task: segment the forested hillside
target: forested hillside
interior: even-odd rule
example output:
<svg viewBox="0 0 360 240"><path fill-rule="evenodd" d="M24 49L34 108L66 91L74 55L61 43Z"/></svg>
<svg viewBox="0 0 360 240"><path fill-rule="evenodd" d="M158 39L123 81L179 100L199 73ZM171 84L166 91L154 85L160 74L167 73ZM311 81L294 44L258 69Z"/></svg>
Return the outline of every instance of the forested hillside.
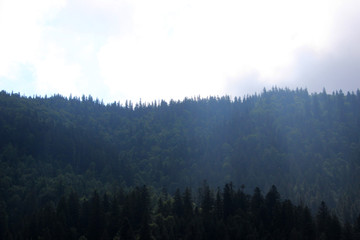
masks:
<svg viewBox="0 0 360 240"><path fill-rule="evenodd" d="M244 191L251 194L256 187L268 191L275 184L284 198L288 198L297 203L304 203L315 212L322 200L339 216L341 221L354 220L360 211L360 91L345 94L341 91L330 94L325 92L310 94L305 90L274 89L243 98L216 97L184 99L180 101L141 103L134 105L130 102L107 104L91 97L69 98L58 95L50 97L25 97L4 92L0 92L0 211L7 213L9 220L16 219L25 212L51 202L58 203L60 197L74 191L82 197L89 197L96 189L100 194L111 192L119 187L126 189L146 184L156 192L165 189L170 193L190 187L196 190L206 179L212 189L231 181L235 186L245 185Z"/></svg>

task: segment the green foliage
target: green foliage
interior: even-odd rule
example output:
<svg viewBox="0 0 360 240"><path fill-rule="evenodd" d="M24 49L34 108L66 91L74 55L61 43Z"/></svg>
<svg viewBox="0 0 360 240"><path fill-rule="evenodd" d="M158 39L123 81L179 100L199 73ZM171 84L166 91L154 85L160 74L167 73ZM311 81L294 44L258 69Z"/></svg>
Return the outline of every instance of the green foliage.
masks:
<svg viewBox="0 0 360 240"><path fill-rule="evenodd" d="M161 213L156 213L155 209L160 209L161 200L157 205L147 205L149 199L153 197L146 186L138 187L125 191L118 189L114 192L108 193L101 198L97 191L93 192L90 199L77 199L77 193L72 192L67 196L63 195L56 206L52 203L48 203L44 206L33 209L33 213L24 215L25 223L14 231L8 230L2 232L2 239L9 239L13 236L20 239L291 239L295 238L304 239L357 239L357 225L346 223L343 227L338 220L336 215L330 215L325 203L321 202L315 222L307 207L293 205L290 200L282 200L274 185L264 199L256 188L253 195L246 194L242 191L234 189L230 182L221 191L225 193L231 185L233 192L231 204L232 210L225 219L218 216L218 211L223 212L229 207L224 199L226 195L217 195L218 200L207 202L207 192L213 192L206 184L199 189L200 206L196 204L188 188L182 193L179 189L174 196L168 196L171 209L179 209L166 216ZM191 202L191 217L187 216L186 204L179 205L175 199L184 195L182 202ZM80 205L81 210L78 217L73 220L71 210L74 203ZM121 192L124 199L136 200L130 205L128 201L121 201L117 192ZM104 207L109 204L107 198L113 199L108 208ZM264 214L259 214L258 209L262 209ZM202 209L208 204L207 209ZM200 207L201 211L195 210ZM274 211L275 206L278 211ZM252 207L243 207L252 205Z"/></svg>
<svg viewBox="0 0 360 240"><path fill-rule="evenodd" d="M72 211L63 209L61 215L63 220L53 225L59 231L67 225L75 229L85 229L87 224L75 225L76 218L96 216L96 212L90 212L95 189L99 197L120 187L126 189L146 184L158 194L163 187L171 193L180 192L186 188L197 189L206 178L208 186L196 201L198 207L190 212L189 192L170 201L162 194L162 206L155 210L163 216L157 220L168 223L168 229L157 229L166 235L175 237L172 222L180 221L173 215L175 211L190 220L195 213L207 215L215 211L218 219L225 223L235 208L244 214L251 209L256 227L265 224L258 220L267 216L271 219L286 208L277 201L273 202L256 191L250 202L245 202L246 194L257 186L261 189L269 189L273 184L287 198L293 202L306 204L313 213L323 199L337 215L340 222L354 221L360 211L360 185L355 183L360 182L360 91L352 93L335 92L329 95L325 92L310 94L305 90L274 89L260 94L232 100L228 96L191 99L147 104L115 103L105 105L92 97L68 98L57 95L50 97L25 97L0 91L0 189L1 221L14 223L25 214L35 227L28 229L29 233L39 224L37 219L32 217L35 209L41 208L52 202L52 207L61 202L61 195L69 196L75 192L70 204ZM129 224L133 227L130 232L142 225L145 233L147 219L133 208L145 195L129 195L125 197L120 193L109 200L110 209L122 205L127 206ZM220 192L210 190L231 181L236 185L244 184L247 188L236 192L230 184ZM2 237L11 231L16 235L15 228L22 226L18 224L3 225L0 230ZM239 223L238 219L231 217L232 226L236 228ZM116 228L117 222L107 234L120 233ZM286 228L295 238L300 231ZM199 220L193 219L192 229L200 225ZM45 215L52 217L51 203ZM113 211L113 219L123 210L119 209ZM82 199L88 199L87 204L79 206ZM270 212L264 210L270 205L275 207ZM72 231L65 233L69 237L77 234ZM195 239L198 232L189 230ZM314 229L304 225L310 234ZM173 201L180 205L174 210ZM220 209L220 204L225 204L226 208ZM227 232L229 238L233 233Z"/></svg>

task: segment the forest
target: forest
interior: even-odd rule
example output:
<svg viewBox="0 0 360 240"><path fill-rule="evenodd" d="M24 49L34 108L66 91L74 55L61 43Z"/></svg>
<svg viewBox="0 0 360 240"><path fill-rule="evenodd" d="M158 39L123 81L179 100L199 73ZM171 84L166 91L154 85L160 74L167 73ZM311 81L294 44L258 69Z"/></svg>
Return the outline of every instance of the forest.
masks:
<svg viewBox="0 0 360 240"><path fill-rule="evenodd" d="M16 226L16 231L7 231L2 237L8 239L72 239L77 240L118 239L195 239L230 239L319 239L340 240L360 239L360 215L353 226L347 222L343 226L339 221L338 217L330 212L325 202L321 202L315 217L313 217L308 207L301 205L296 206L289 200L282 200L276 187L272 186L268 193L264 197L259 188L255 188L253 195L244 194L243 187L236 190L232 183L226 184L222 190L218 189L214 193L205 182L198 190L197 197L192 197L192 189L186 188L182 193L178 188L172 197L165 190L157 197L158 201L154 204L150 190L145 186L134 188L128 191L117 189L113 194L105 193L101 195L95 190L88 199L81 198L73 191L66 196L62 196L56 206L53 202L46 203L43 207L35 209L29 206L22 223Z"/></svg>
<svg viewBox="0 0 360 240"><path fill-rule="evenodd" d="M305 88L295 90L274 88L261 93L240 98L221 97L187 98L181 101L161 101L149 103L115 102L107 105L91 96L65 97L60 95L27 97L16 93L0 92L0 238L11 239L236 239L358 239L360 202L360 91L344 93L340 90L330 94L325 91L310 94Z"/></svg>

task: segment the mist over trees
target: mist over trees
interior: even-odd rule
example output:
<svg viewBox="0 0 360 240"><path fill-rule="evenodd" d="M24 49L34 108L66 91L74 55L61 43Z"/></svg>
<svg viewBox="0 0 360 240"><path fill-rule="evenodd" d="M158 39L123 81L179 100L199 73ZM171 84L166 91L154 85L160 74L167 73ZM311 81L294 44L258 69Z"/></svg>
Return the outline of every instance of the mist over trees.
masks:
<svg viewBox="0 0 360 240"><path fill-rule="evenodd" d="M258 95L232 99L228 97L187 98L182 101L143 103L134 104L130 102L106 104L90 96L79 98L56 95L49 97L26 97L2 91L0 95L0 210L3 229L13 227L25 216L36 216L47 206L51 214L73 194L77 195L74 209L82 209L84 204L94 198L94 190L99 196L99 200L105 193L113 196L118 189L123 189L129 195L137 187L146 185L152 189L149 214L144 220L154 224L155 212L160 202L154 205L153 201L164 188L174 202L172 208L186 208L184 215L190 216L190 206L196 205L200 209L198 214L214 214L217 196L215 188L231 182L237 187L244 186L240 191L249 199L260 195L254 189L271 190L274 185L284 199L289 199L296 204L290 207L308 206L308 211L316 215L321 202L325 203L329 215L335 225L335 221L355 223L360 210L360 91L348 93L340 91L329 94L324 92L312 94L302 89L293 90L273 88ZM185 189L199 189L205 179L208 184L201 196L211 196L211 202L199 202L189 197L194 192ZM226 216L234 214L229 198L225 195L226 185L219 195L219 201L227 202L219 213ZM129 219L121 224L137 234L139 227ZM176 199L182 198L187 195L187 200L177 207ZM144 234L149 231L153 234L154 228L143 229ZM181 213L179 209L176 214L172 212L171 217ZM279 200L282 205L290 202ZM316 217L313 221L322 222Z"/></svg>

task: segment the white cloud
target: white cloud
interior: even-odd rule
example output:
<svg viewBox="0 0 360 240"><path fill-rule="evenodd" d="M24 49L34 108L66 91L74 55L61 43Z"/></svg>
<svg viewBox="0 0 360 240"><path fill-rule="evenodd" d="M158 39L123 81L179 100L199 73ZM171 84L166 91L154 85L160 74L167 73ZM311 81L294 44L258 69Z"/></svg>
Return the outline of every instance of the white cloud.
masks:
<svg viewBox="0 0 360 240"><path fill-rule="evenodd" d="M36 88L39 94L45 95L46 94L54 94L58 93L67 96L71 94L80 96L82 94L81 90L86 88L86 86L79 86L79 80L82 74L81 67L77 64L69 64L65 61L64 50L59 48L56 46L50 46L46 47L47 55L42 59L38 61L34 64L35 68L36 84Z"/></svg>
<svg viewBox="0 0 360 240"><path fill-rule="evenodd" d="M285 18L292 31L276 34L276 40L280 44L272 48L265 47L265 50L274 51L269 55L271 58L263 64L254 64L252 69L248 71L242 72L228 81L227 91L234 95L245 95L248 93L261 92L263 87L270 88L275 85L282 87L289 87L293 88L300 87L307 88L311 91L320 91L325 87L329 92L340 89L345 91L354 90L360 87L360 64L360 53L358 43L360 33L359 28L360 2L351 1L322 1L300 2L293 7L299 11L290 13L294 16L289 18ZM281 62L278 53L284 53L288 58ZM286 39L286 33L291 33L291 38ZM266 74L268 71L260 66L267 66L270 74ZM281 41L283 36L286 41ZM250 80L253 84L248 84ZM273 57L273 63L270 62ZM284 8L288 10L291 8Z"/></svg>
<svg viewBox="0 0 360 240"><path fill-rule="evenodd" d="M50 1L40 0L28 2L28 1L14 0L16 1L4 1L1 5L1 12L7 14L1 14L0 27L0 32L1 36L0 41L0 71L1 87L9 91L21 91L26 94L30 95L37 94L48 95L56 93L60 93L68 96L71 92L73 95L90 94L96 94L101 95L98 85L93 78L98 76L94 62L96 62L96 49L100 43L99 39L95 37L89 38L88 34L82 34L67 28L66 24L61 24L68 19L58 19L64 10L72 7L71 2L61 1ZM76 25L76 16L73 21ZM77 16L81 18L81 14ZM22 73L26 70L26 74Z"/></svg>
<svg viewBox="0 0 360 240"><path fill-rule="evenodd" d="M141 97L152 99L191 96L200 94L209 95L226 94L228 90L229 79L235 79L239 74L248 76L249 72L257 72L257 78L263 85L276 84L288 73L288 69L294 59L294 55L298 48L308 46L318 51L326 48L329 34L329 25L332 21L333 14L338 4L338 1L287 1L283 0L269 1L185 1L180 4L173 5L174 1L163 1L137 1L134 5L132 32L125 36L114 37L109 40L99 53L100 68L106 84L112 88L112 92L128 98L135 96L135 100Z"/></svg>
<svg viewBox="0 0 360 240"><path fill-rule="evenodd" d="M302 80L304 78L315 80L316 76L322 76L315 68L326 71L329 66L339 65L344 70L351 60L358 61L357 41L348 40L360 36L355 33L359 5L355 0L270 0L226 0L222 1L206 0L179 1L171 0L135 0L58 0L54 1L42 0L27 1L23 0L3 0L0 6L0 84L7 87L11 85L17 91L20 77L31 76L28 81L35 81L33 94L58 92L64 94L91 94L109 101L129 99L137 101L141 98L146 101L158 99L181 99L186 96L253 93L254 89L261 91L264 86L296 86L300 85L315 86L320 84ZM350 29L341 31L342 38L336 37L336 33L345 27ZM341 86L334 77L330 86ZM350 73L356 74L356 65L352 64ZM344 22L338 20L345 16L353 16ZM334 61L324 60L332 56L336 57ZM19 74L26 69L26 74ZM352 46L347 48L342 45Z"/></svg>
<svg viewBox="0 0 360 240"><path fill-rule="evenodd" d="M63 7L65 3L64 1L48 1L42 0L28 1L15 0L11 1L1 1L0 28L0 77L7 79L7 81L13 81L14 85L19 82L28 84L25 80L20 81L16 78L23 75L19 74L24 71L24 67L31 71L36 71L36 66L34 69L34 63L39 59L41 50L43 43L42 39L44 29L42 24L46 19L50 18L55 14L57 10ZM22 86L14 86L13 90L17 91ZM28 81L34 80L31 77Z"/></svg>
<svg viewBox="0 0 360 240"><path fill-rule="evenodd" d="M341 89L344 91L353 91L360 87L360 48L359 44L360 38L360 2L356 1L351 1L346 4L340 5L335 18L336 22L332 27L332 35L330 43L330 47L322 51L314 51L308 48L299 49L295 54L296 60L291 67L294 73L294 83L308 87L312 91L321 91L324 87L330 92Z"/></svg>

